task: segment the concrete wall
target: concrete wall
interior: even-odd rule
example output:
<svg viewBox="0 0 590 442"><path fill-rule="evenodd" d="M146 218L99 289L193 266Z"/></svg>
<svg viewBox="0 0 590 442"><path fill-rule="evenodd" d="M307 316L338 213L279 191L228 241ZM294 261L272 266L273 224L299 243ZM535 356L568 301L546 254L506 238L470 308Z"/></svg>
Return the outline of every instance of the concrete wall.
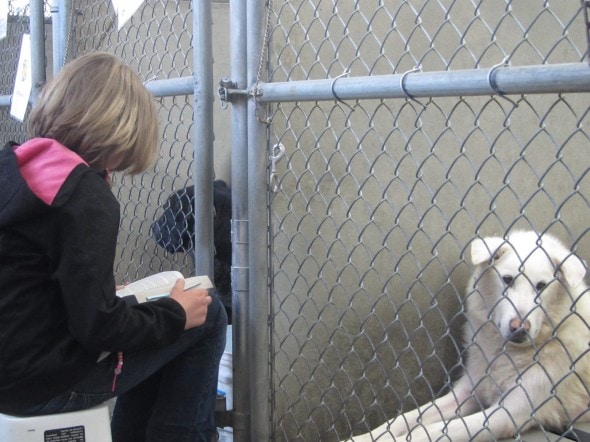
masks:
<svg viewBox="0 0 590 442"><path fill-rule="evenodd" d="M276 440L336 440L364 431L441 393L461 368L462 299L467 289L469 242L478 235L504 234L515 227L551 232L575 247L580 256L590 260L590 236L586 233L589 195L587 148L588 96L551 94L542 96L467 97L403 100L291 103L274 104L271 143L282 142L287 152L279 164L280 189L272 198L274 252L273 271L274 379ZM271 38L271 81L335 78L346 71L352 76L404 73L420 64L423 71L490 69L508 57L512 66L582 61L585 52L584 25L577 2L468 2L403 1L397 2L284 2L274 10Z"/></svg>

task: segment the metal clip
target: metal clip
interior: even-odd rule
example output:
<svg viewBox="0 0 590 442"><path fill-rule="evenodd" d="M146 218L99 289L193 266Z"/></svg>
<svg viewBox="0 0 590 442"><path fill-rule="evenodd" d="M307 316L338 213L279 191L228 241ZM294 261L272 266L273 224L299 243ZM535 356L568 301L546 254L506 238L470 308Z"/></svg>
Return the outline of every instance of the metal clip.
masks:
<svg viewBox="0 0 590 442"><path fill-rule="evenodd" d="M408 91L405 86L405 79L408 74L422 71L422 67L421 65L417 65L412 69L403 73L401 77L400 76L399 86L402 91L407 99L413 101L419 105L424 109L426 109L426 106L418 100L411 94Z"/></svg>
<svg viewBox="0 0 590 442"><path fill-rule="evenodd" d="M490 87L495 94L511 103L514 107L518 107L518 103L512 100L505 95L499 88L495 80L495 72L498 68L503 67L509 67L510 65L508 56L502 62L492 67L489 71L487 75L487 79Z"/></svg>
<svg viewBox="0 0 590 442"><path fill-rule="evenodd" d="M336 91L335 90L336 81L341 78L350 76L349 75L349 71L345 70L344 72L333 79L331 83L331 90L332 94L336 100L340 103L345 105L352 111L354 111L354 108L350 105L341 99L341 97L337 95Z"/></svg>
<svg viewBox="0 0 590 442"><path fill-rule="evenodd" d="M270 179L269 183L270 187L273 192L277 192L279 189L279 181L276 166L279 160L283 157L285 152L285 147L280 143L276 143L272 148L272 153L269 157L270 163Z"/></svg>

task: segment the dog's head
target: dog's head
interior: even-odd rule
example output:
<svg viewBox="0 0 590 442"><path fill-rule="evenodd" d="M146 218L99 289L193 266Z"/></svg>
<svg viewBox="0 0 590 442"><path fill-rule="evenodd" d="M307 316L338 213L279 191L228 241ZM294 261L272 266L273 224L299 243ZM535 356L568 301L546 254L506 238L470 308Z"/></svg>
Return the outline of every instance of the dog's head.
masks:
<svg viewBox="0 0 590 442"><path fill-rule="evenodd" d="M151 233L157 244L172 253L181 252L188 252L194 250L195 221L194 206L194 186L188 186L172 193L163 206L163 214L154 221L151 227ZM215 180L213 184L214 220L214 238L215 256L225 264L231 265L231 217L232 209L230 188L223 180Z"/></svg>
<svg viewBox="0 0 590 442"><path fill-rule="evenodd" d="M489 313L489 319L495 323L504 339L512 343L519 344L534 342L544 330L551 332L568 313L582 290L586 267L582 261L555 238L548 234L539 235L530 231L518 231L511 234L506 238L490 237L475 240L471 246L471 260L475 268L472 282L475 290L482 298Z"/></svg>
<svg viewBox="0 0 590 442"><path fill-rule="evenodd" d="M152 235L156 241L158 245L172 253L189 251L193 249L194 223L194 212L193 208L194 194L194 186L190 186L174 192L170 195L163 207L163 213L151 226Z"/></svg>

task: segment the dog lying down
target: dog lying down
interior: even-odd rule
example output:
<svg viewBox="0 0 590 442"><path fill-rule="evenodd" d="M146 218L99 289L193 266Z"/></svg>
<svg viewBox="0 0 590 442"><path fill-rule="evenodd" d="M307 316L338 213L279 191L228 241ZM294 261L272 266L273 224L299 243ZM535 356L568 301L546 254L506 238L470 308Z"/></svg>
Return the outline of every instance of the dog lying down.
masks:
<svg viewBox="0 0 590 442"><path fill-rule="evenodd" d="M467 319L464 330L466 362L465 371L449 393L427 404L387 422L369 433L352 438L355 442L376 441L486 441L512 437L532 428L541 426L549 430L564 431L570 424L590 421L590 297L585 279L586 265L550 234L540 236L534 232L516 231L507 238L491 237L476 240L472 243L470 256L474 269L465 298Z"/></svg>

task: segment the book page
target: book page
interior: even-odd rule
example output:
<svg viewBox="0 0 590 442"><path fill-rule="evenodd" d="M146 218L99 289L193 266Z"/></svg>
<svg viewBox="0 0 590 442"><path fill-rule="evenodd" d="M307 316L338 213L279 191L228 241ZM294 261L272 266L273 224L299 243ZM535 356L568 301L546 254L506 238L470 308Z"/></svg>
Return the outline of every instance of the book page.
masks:
<svg viewBox="0 0 590 442"><path fill-rule="evenodd" d="M179 271L165 271L151 275L136 281L127 284L124 288L117 290L117 296L121 297L125 296L134 295L152 289L172 284L172 287L178 278L185 278Z"/></svg>
<svg viewBox="0 0 590 442"><path fill-rule="evenodd" d="M121 297L128 296L134 296L139 303L156 300L169 295L177 280L183 278L185 279L185 290L195 287L206 289L214 288L208 276L205 275L186 278L179 272L175 271L166 271L152 275L129 284L117 291L117 296Z"/></svg>

